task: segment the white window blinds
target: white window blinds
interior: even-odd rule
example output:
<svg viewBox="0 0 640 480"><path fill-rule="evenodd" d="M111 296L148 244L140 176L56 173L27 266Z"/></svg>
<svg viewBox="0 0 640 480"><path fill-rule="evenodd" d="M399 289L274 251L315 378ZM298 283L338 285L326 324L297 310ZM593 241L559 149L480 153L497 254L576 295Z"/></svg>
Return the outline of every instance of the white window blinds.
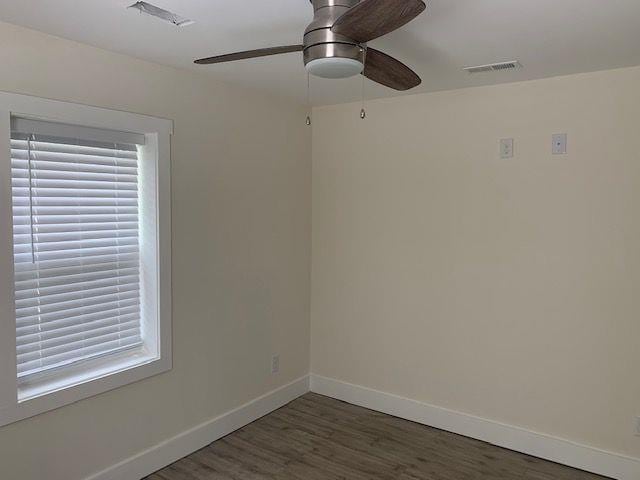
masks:
<svg viewBox="0 0 640 480"><path fill-rule="evenodd" d="M15 118L12 121L11 148L17 361L18 377L24 377L141 345L139 213L138 204L139 188L137 143L143 143L145 136Z"/></svg>

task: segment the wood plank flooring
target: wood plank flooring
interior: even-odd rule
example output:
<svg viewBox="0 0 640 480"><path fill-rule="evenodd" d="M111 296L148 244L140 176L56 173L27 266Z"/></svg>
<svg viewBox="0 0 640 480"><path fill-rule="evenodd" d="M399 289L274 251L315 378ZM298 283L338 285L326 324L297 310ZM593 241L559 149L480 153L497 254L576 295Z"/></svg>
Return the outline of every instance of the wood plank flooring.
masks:
<svg viewBox="0 0 640 480"><path fill-rule="evenodd" d="M358 407L320 395L309 393L274 412L149 476L147 480L438 480L595 480L601 477L500 448L478 441Z"/></svg>

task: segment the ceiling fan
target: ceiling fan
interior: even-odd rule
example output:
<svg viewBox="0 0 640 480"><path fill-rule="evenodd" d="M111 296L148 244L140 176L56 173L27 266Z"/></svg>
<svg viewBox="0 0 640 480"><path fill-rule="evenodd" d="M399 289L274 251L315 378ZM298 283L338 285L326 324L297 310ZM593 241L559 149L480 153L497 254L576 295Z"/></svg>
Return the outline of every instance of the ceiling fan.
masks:
<svg viewBox="0 0 640 480"><path fill-rule="evenodd" d="M326 78L347 78L361 73L371 80L396 90L408 90L417 86L421 83L420 77L403 63L380 51L367 47L366 43L401 27L416 17L425 10L426 6L423 0L310 0L314 9L314 19L305 30L302 45L281 46L241 52L199 59L194 62L198 64L213 64L286 53L302 51L306 71L313 75Z"/></svg>

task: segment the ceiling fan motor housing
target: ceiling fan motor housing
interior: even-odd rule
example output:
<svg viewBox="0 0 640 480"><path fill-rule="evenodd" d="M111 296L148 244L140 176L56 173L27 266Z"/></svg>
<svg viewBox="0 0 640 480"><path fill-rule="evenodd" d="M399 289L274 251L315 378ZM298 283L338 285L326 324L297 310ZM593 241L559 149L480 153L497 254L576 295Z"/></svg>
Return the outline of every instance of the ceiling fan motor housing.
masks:
<svg viewBox="0 0 640 480"><path fill-rule="evenodd" d="M314 11L314 19L307 27L304 34L303 51L304 64L309 72L315 75L330 78L338 78L350 76L361 73L364 64L365 50L366 45L358 43L352 39L345 36L333 33L331 29L335 21L352 7L358 4L360 0L312 0Z"/></svg>

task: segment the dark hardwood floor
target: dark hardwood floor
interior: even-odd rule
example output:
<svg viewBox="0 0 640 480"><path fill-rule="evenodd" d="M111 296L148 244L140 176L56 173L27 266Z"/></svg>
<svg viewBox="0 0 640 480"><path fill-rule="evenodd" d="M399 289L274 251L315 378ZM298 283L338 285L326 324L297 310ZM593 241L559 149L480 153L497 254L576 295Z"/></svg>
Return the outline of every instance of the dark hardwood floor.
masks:
<svg viewBox="0 0 640 480"><path fill-rule="evenodd" d="M274 412L149 476L146 480L338 480L501 480L512 479L535 480L595 480L601 477L500 448L478 441L379 413L315 394L309 393Z"/></svg>

